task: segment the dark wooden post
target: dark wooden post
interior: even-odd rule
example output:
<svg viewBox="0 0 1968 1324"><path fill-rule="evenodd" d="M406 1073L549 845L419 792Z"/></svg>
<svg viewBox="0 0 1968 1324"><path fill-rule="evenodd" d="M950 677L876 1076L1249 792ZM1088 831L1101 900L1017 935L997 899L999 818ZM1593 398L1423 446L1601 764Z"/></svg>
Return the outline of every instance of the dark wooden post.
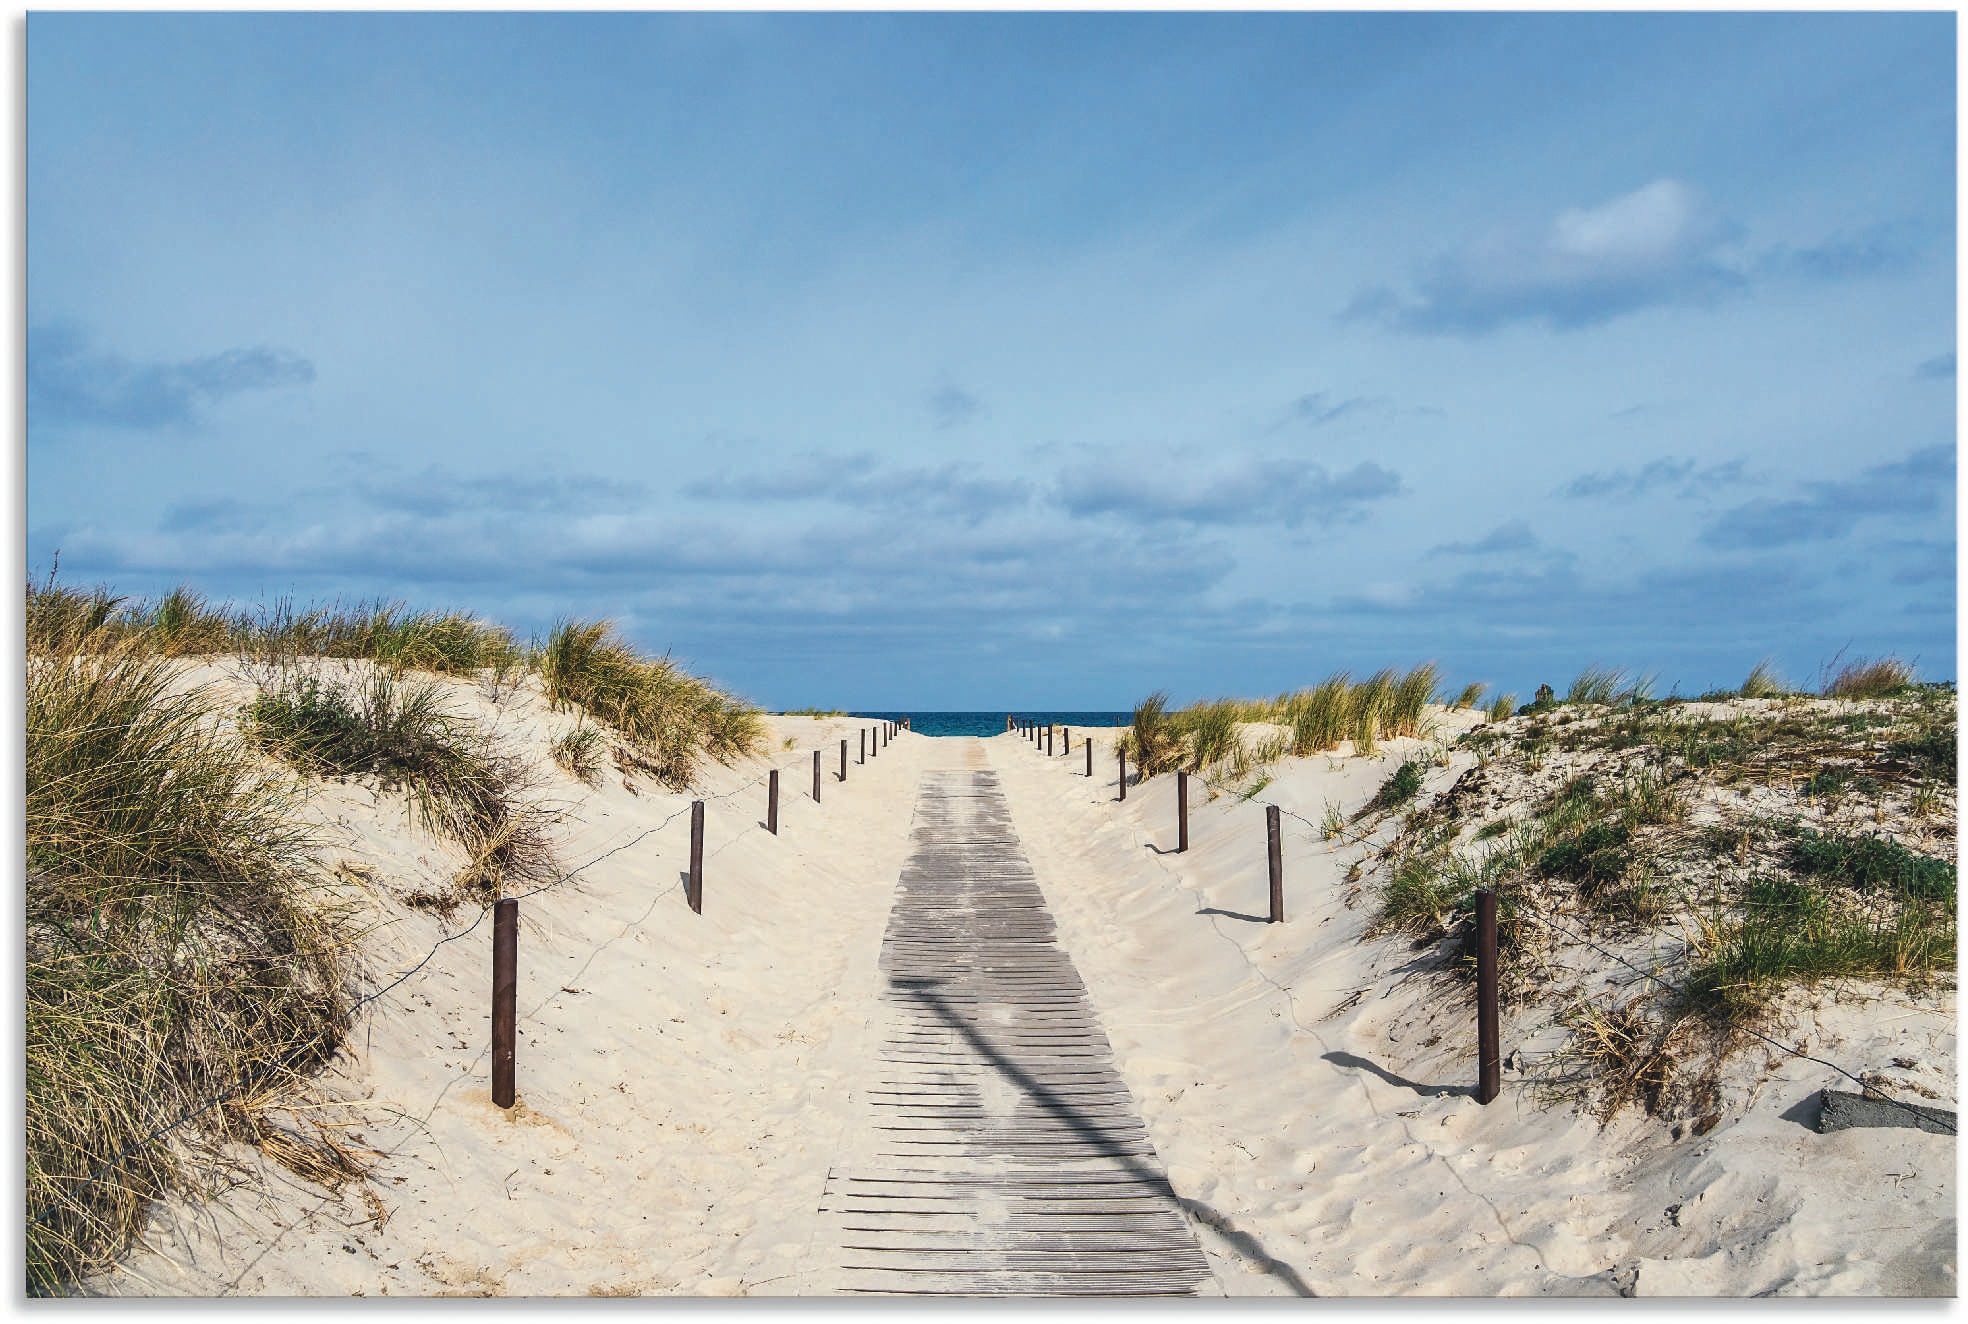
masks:
<svg viewBox="0 0 1968 1324"><path fill-rule="evenodd" d="M1048 723L1046 735L1046 755L1051 756L1053 752L1054 734L1054 727Z"/></svg>
<svg viewBox="0 0 1968 1324"><path fill-rule="evenodd" d="M496 903L493 942L492 1068L492 1095L495 1106L510 1109L515 1103L516 977L516 954L518 903L515 898L503 898Z"/></svg>
<svg viewBox="0 0 1968 1324"><path fill-rule="evenodd" d="M1070 728L1062 728L1062 755L1070 755Z"/></svg>
<svg viewBox="0 0 1968 1324"><path fill-rule="evenodd" d="M820 803L822 774L821 765L821 751L814 750L813 758L812 796L816 803Z"/></svg>
<svg viewBox="0 0 1968 1324"><path fill-rule="evenodd" d="M867 758L867 729L859 730L860 746L857 762L865 764Z"/></svg>
<svg viewBox="0 0 1968 1324"><path fill-rule="evenodd" d="M1094 742L1089 736L1083 741L1085 753L1086 775L1090 780L1093 776L1093 752Z"/></svg>
<svg viewBox="0 0 1968 1324"><path fill-rule="evenodd" d="M1280 807L1274 804L1266 806L1270 897L1269 922L1276 923L1285 921L1283 892Z"/></svg>
<svg viewBox="0 0 1968 1324"><path fill-rule="evenodd" d="M847 750L848 742L842 737L840 744L840 753L841 763L840 780L845 781L847 776L848 756Z"/></svg>
<svg viewBox="0 0 1968 1324"><path fill-rule="evenodd" d="M1125 801L1127 788L1126 773L1125 750L1123 746L1117 745L1117 755L1119 771L1119 792L1118 797L1121 801Z"/></svg>
<svg viewBox="0 0 1968 1324"><path fill-rule="evenodd" d="M703 800L692 801L689 877L687 887L687 900L692 911L701 914L703 894L703 853L705 809Z"/></svg>
<svg viewBox="0 0 1968 1324"><path fill-rule="evenodd" d="M1178 852L1186 852L1189 845L1187 798L1188 773L1178 770L1176 784L1179 831Z"/></svg>
<svg viewBox="0 0 1968 1324"><path fill-rule="evenodd" d="M1495 1099L1500 1089L1500 1035L1498 993L1496 895L1492 889L1482 888L1476 891L1477 915L1479 1078L1476 1098L1480 1104L1487 1104Z"/></svg>
<svg viewBox="0 0 1968 1324"><path fill-rule="evenodd" d="M769 771L768 786L768 798L767 831L775 836L778 832L778 820L780 777L777 768Z"/></svg>

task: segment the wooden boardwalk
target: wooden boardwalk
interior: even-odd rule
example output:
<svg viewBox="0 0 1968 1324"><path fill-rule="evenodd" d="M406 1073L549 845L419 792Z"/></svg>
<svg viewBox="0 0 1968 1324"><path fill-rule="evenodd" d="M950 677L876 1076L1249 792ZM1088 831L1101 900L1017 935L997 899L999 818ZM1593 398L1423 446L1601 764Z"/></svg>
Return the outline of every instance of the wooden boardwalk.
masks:
<svg viewBox="0 0 1968 1324"><path fill-rule="evenodd" d="M822 1290L851 1293L963 1295L1188 1295L1215 1291L1215 1283L1138 1117L1071 959L1056 945L1054 925L1013 828L995 774L985 771L926 772L919 788L912 843L884 941L882 968L888 979L873 1075L862 1095L864 1129L853 1152L831 1171L821 1215L833 1242Z"/></svg>

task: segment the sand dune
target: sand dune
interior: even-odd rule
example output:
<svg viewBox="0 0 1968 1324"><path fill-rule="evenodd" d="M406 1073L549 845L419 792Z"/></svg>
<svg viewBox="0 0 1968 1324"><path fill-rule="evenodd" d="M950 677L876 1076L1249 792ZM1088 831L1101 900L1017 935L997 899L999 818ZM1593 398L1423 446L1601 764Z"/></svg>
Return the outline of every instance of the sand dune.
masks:
<svg viewBox="0 0 1968 1324"><path fill-rule="evenodd" d="M1474 1010L1401 940L1359 941L1370 907L1316 831L1287 820L1287 924L1267 925L1261 806L1194 796L1190 852L1174 856L1173 778L1153 780L1115 804L1112 757L1046 759L1016 734L975 741L902 736L869 764L852 763L857 720L770 718L772 755L711 772L704 914L682 902L690 797L610 776L594 791L553 770L561 858L577 877L521 904L519 1107L499 1111L489 1098L489 922L446 944L476 918L469 906L446 922L401 900L457 869L455 854L410 827L400 797L352 784L324 784L313 802L347 884L374 926L363 947L370 988L417 969L369 1007L323 1088L346 1138L379 1154L371 1181L330 1195L242 1153L243 1183L209 1203L161 1206L144 1246L88 1289L114 1295L795 1294L811 1289L817 1206L867 1077L867 1036L879 991L877 957L923 771L983 763L999 772L1015 824L1151 1139L1228 1295L1952 1293L1954 1140L1905 1129L1816 1134L1785 1115L1835 1075L1796 1058L1746 1063L1721 1123L1698 1137L1629 1110L1607 1127L1566 1107L1538 1107L1517 1072L1492 1106L1474 1103ZM1859 1067L1915 1055L1954 1077L1953 999L1948 993L1882 1011L1821 996L1795 1031L1817 1054ZM1263 794L1304 818L1363 803L1412 741L1394 741L1377 757L1290 761ZM509 742L539 754L574 721L526 691L497 703L462 683L452 694ZM1506 1018L1504 1051L1548 1052L1552 1029ZM763 831L765 768L785 767L780 836ZM811 749L827 749L822 804L808 800ZM840 736L851 739L848 782L835 780ZM1466 755L1429 774L1446 786Z"/></svg>

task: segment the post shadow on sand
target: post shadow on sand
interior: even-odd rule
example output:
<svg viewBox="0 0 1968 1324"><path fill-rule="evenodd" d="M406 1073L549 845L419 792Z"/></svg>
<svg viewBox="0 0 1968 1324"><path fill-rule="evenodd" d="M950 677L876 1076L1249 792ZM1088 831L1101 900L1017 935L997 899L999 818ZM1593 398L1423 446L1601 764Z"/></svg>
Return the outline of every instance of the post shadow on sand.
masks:
<svg viewBox="0 0 1968 1324"><path fill-rule="evenodd" d="M1468 1085L1426 1085L1409 1080L1384 1068L1368 1059L1343 1051L1335 1050L1323 1054L1323 1058L1339 1066L1366 1071L1379 1077L1388 1083L1410 1090L1424 1097L1440 1097L1454 1095L1474 1095L1475 1087Z"/></svg>
<svg viewBox="0 0 1968 1324"><path fill-rule="evenodd" d="M1112 1158L1145 1184L1164 1194L1198 1221L1208 1225L1262 1271L1280 1280L1298 1296L1310 1297L1318 1295L1291 1266L1272 1257L1255 1237L1237 1228L1229 1219L1205 1204L1175 1194L1166 1177L1113 1143L1104 1127L1084 1115L995 1049L936 990L945 981L931 977L890 977L891 987L904 994L911 1005L925 1007L962 1038L986 1061L1027 1096L1083 1139L1102 1156Z"/></svg>
<svg viewBox="0 0 1968 1324"><path fill-rule="evenodd" d="M1257 924L1267 924L1271 922L1268 915L1257 915L1214 907L1203 907L1193 913L1200 915L1219 916Z"/></svg>

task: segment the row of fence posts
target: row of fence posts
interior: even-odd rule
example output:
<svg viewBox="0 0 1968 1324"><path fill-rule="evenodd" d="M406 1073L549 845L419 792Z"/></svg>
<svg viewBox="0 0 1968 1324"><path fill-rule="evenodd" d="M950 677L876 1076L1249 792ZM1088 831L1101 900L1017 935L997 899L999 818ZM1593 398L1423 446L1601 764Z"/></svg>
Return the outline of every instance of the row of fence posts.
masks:
<svg viewBox="0 0 1968 1324"><path fill-rule="evenodd" d="M504 897L494 905L492 1001L492 1096L496 1107L513 1108L516 1097L516 1017L518 900ZM706 803L700 799L690 803L689 869L685 882L685 901L693 913L702 914L705 815ZM879 754L900 730L912 729L907 718L861 729L862 761ZM778 836L780 778L778 769L771 769L767 779L766 831ZM812 797L817 805L821 797L821 751L813 753ZM841 781L847 780L847 740L841 739Z"/></svg>
<svg viewBox="0 0 1968 1324"><path fill-rule="evenodd" d="M1034 741L1049 758L1055 755L1055 733L1059 738L1058 756L1071 756L1072 740L1070 727L1047 723L1041 731L1037 723L1028 722L1012 714L1007 714L1005 731L1009 732L1017 731ZM1083 738L1085 774L1089 779L1093 777L1093 739L1089 736ZM1122 751L1122 777L1121 798L1125 800L1125 757Z"/></svg>
<svg viewBox="0 0 1968 1324"><path fill-rule="evenodd" d="M1480 1104L1489 1104L1500 1091L1500 1019L1498 985L1496 896L1492 889L1482 887L1475 892L1478 1026L1478 1083L1475 1096ZM1269 896L1268 923L1284 923L1281 808L1275 804L1265 805ZM1176 771L1177 854L1189 850L1188 772ZM1006 731L1018 730L1052 756L1053 724L1045 724L1042 734L1038 725L1008 714ZM1126 748L1117 742L1118 800L1124 802L1127 795ZM1084 738L1086 777L1092 777L1092 737ZM1069 728L1065 734L1065 752L1070 753L1071 737Z"/></svg>

